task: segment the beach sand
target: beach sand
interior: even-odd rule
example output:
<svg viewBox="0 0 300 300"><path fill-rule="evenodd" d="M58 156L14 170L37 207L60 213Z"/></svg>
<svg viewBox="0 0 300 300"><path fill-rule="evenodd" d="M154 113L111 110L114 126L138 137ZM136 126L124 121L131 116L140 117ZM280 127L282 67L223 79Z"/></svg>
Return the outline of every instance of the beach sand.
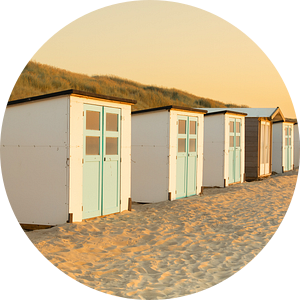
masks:
<svg viewBox="0 0 300 300"><path fill-rule="evenodd" d="M272 237L285 215L293 195L297 178L297 170L272 176L263 180L233 185L227 188L205 188L203 195L185 198L171 202L167 201L155 204L133 204L133 210L80 223L67 224L44 230L25 232L29 238L44 256L62 271L84 285L109 294L134 299L164 299L188 295L208 288L228 278L246 265L259 253Z"/></svg>

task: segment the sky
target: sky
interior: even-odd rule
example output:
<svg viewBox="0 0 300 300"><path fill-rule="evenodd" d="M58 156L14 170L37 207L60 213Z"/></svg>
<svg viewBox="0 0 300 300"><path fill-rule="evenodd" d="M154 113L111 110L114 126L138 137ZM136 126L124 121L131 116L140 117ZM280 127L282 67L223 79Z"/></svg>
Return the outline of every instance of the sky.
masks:
<svg viewBox="0 0 300 300"><path fill-rule="evenodd" d="M241 31L220 17L195 7L179 3L159 1L138 1L122 3L99 9L76 20L59 31L48 40L33 56L32 60L74 72L90 75L113 75L139 82L144 84L170 88L176 88L199 96L234 104L243 104L253 107L280 107L286 117L295 117L295 112L289 94L283 81L271 61L257 45Z"/></svg>

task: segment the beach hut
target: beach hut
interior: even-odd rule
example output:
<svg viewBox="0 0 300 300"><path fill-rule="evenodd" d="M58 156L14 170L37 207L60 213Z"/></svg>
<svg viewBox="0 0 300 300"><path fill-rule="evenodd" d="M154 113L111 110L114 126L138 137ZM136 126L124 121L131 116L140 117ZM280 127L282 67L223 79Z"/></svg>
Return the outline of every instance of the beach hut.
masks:
<svg viewBox="0 0 300 300"><path fill-rule="evenodd" d="M272 172L272 128L273 122L283 121L284 117L279 107L275 108L230 108L231 111L246 113L245 122L245 179L248 181L256 180L260 178L269 176Z"/></svg>
<svg viewBox="0 0 300 300"><path fill-rule="evenodd" d="M170 105L162 107L154 108L132 112L132 201L144 203L158 202L168 200L173 200L201 193L202 185L203 157L203 116L207 111L190 108Z"/></svg>
<svg viewBox="0 0 300 300"><path fill-rule="evenodd" d="M131 195L130 190L131 166L131 106L137 101L90 93L72 89L8 102L3 122L1 140L1 163L4 182L7 194L14 212L20 224L24 227L30 228L35 227L43 228L68 222L79 222L85 219L116 213L127 210Z"/></svg>
<svg viewBox="0 0 300 300"><path fill-rule="evenodd" d="M236 183L245 182L245 119L246 113L233 111L222 108L208 108L204 118L204 144L203 183L204 187L224 187Z"/></svg>
<svg viewBox="0 0 300 300"><path fill-rule="evenodd" d="M272 171L277 173L281 173L289 171L294 169L294 124L296 123L296 119L289 119L285 118L285 120L276 122L273 123L273 135L272 133L273 140L273 144L272 167Z"/></svg>

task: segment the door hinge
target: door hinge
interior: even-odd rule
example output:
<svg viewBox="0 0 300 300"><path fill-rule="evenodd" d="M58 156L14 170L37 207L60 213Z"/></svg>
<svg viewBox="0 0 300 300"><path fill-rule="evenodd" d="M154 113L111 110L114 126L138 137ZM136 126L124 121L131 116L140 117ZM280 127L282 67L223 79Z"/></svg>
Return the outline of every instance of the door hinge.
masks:
<svg viewBox="0 0 300 300"><path fill-rule="evenodd" d="M177 190L175 190L175 194L177 194Z"/></svg>
<svg viewBox="0 0 300 300"><path fill-rule="evenodd" d="M120 158L120 162L122 162L122 158Z"/></svg>
<svg viewBox="0 0 300 300"><path fill-rule="evenodd" d="M84 110L83 112L83 117L84 115Z"/></svg>
<svg viewBox="0 0 300 300"><path fill-rule="evenodd" d="M82 207L82 212L83 210L83 205Z"/></svg>
<svg viewBox="0 0 300 300"><path fill-rule="evenodd" d="M176 121L176 125L178 125L178 121Z"/></svg>
<svg viewBox="0 0 300 300"><path fill-rule="evenodd" d="M84 159L82 159L82 165L84 163Z"/></svg>

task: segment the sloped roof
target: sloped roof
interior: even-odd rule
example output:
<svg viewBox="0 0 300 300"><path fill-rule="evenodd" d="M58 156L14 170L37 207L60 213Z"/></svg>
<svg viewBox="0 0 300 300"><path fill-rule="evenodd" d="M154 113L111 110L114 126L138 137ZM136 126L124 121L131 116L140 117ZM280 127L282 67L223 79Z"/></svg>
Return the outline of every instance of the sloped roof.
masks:
<svg viewBox="0 0 300 300"><path fill-rule="evenodd" d="M227 111L230 111L247 114L247 117L266 118L267 118L274 121L284 120L284 117L279 107L275 108L231 108ZM208 113L210 113L222 111L226 111L228 109L224 108L207 108Z"/></svg>

